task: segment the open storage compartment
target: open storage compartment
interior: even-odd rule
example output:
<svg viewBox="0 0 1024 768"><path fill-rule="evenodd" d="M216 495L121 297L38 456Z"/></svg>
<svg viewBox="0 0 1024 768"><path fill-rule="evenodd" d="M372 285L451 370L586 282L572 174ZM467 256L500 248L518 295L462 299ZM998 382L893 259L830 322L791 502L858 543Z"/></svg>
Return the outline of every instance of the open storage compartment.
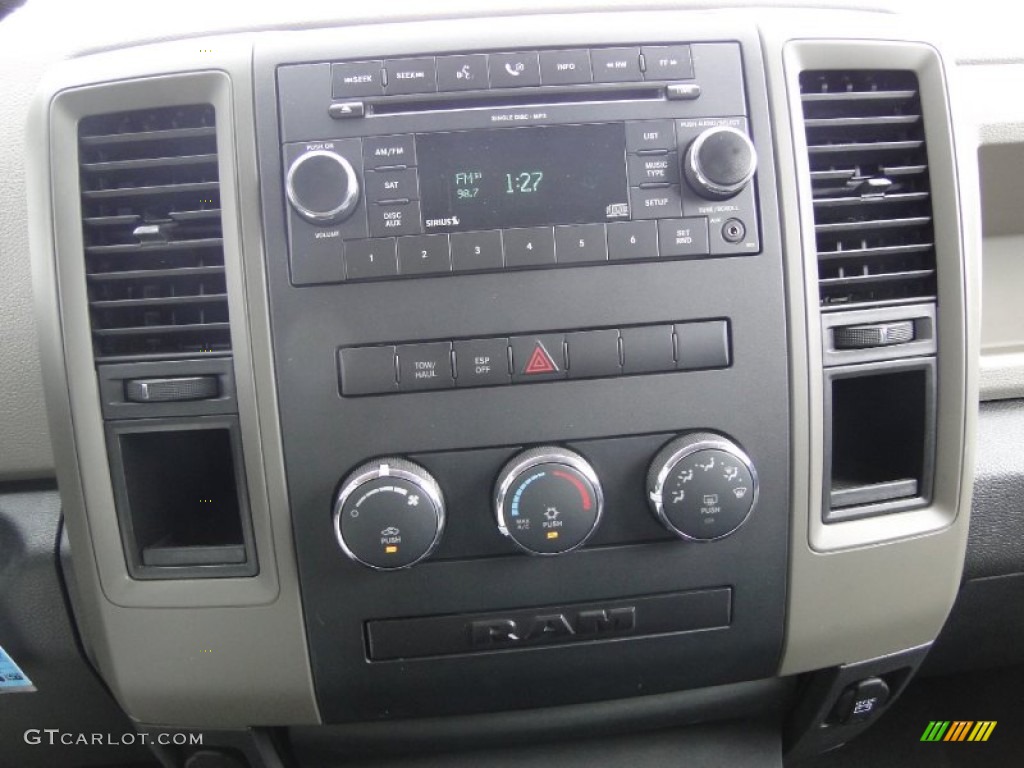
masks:
<svg viewBox="0 0 1024 768"><path fill-rule="evenodd" d="M253 541L237 420L236 416L177 419L149 419L113 422L108 425L108 444L118 514L129 572L134 578L149 579L253 576L258 570Z"/></svg>
<svg viewBox="0 0 1024 768"><path fill-rule="evenodd" d="M926 505L931 498L935 433L935 365L933 357L837 368L826 371L826 471L823 506L825 523L895 512Z"/></svg>

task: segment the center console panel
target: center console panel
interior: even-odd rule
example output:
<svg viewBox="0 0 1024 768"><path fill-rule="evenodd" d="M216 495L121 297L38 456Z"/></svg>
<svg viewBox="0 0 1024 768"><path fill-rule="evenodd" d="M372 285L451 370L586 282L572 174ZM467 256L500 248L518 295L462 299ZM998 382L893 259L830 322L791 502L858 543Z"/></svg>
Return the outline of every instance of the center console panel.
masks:
<svg viewBox="0 0 1024 768"><path fill-rule="evenodd" d="M509 710L624 697L772 677L778 670L783 638L789 532L790 423L783 265L763 68L753 28L698 40L672 29L629 37L575 33L484 50L457 26L436 47L383 37L364 49L291 48L285 39L256 49L256 107L274 358L288 489L315 689L324 723Z"/></svg>

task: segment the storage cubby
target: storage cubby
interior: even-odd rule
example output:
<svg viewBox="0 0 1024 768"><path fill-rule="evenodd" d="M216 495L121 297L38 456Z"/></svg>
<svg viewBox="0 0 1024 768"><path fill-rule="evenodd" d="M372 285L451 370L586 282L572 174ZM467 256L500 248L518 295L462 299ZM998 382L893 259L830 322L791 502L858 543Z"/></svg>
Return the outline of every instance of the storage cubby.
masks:
<svg viewBox="0 0 1024 768"><path fill-rule="evenodd" d="M225 577L253 575L257 572L236 418L146 420L113 423L107 428L118 513L129 571L137 578Z"/></svg>
<svg viewBox="0 0 1024 768"><path fill-rule="evenodd" d="M859 366L829 370L826 380L827 467L824 510L826 522L887 513L922 505L930 498L934 442L935 397L934 392L934 360L927 360Z"/></svg>

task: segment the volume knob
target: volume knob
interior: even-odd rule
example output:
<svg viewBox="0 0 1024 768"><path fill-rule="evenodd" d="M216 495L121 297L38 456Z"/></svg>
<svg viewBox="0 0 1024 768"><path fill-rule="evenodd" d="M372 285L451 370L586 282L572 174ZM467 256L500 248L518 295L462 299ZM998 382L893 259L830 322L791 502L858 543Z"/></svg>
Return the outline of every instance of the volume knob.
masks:
<svg viewBox="0 0 1024 768"><path fill-rule="evenodd" d="M721 126L705 130L694 139L687 150L683 165L684 174L689 184L697 194L708 199L726 199L739 193L751 180L757 168L757 156L755 148L747 135L736 128Z"/></svg>
<svg viewBox="0 0 1024 768"><path fill-rule="evenodd" d="M293 161L287 172L285 186L287 199L295 211L302 217L313 224L324 225L340 222L349 217L357 207L361 192L358 174L352 165L345 157L328 150L312 150L304 153Z"/></svg>

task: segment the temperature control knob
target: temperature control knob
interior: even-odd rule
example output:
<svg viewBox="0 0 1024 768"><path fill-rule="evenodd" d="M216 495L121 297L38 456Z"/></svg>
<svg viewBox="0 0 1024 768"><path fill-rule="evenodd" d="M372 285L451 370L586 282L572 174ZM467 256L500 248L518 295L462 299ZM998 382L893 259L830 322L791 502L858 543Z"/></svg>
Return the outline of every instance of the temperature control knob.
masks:
<svg viewBox="0 0 1024 768"><path fill-rule="evenodd" d="M360 194L359 177L352 165L345 157L328 150L312 150L304 153L294 160L288 170L285 185L288 201L299 215L311 223L325 225L342 221L350 216L358 205Z"/></svg>
<svg viewBox="0 0 1024 768"><path fill-rule="evenodd" d="M749 182L755 173L757 165L757 154L752 142L744 132L732 127L719 126L705 130L694 139L687 150L683 163L684 174L689 184L697 194L708 199L726 199L739 193Z"/></svg>
<svg viewBox="0 0 1024 768"><path fill-rule="evenodd" d="M513 458L499 475L496 487L496 516L500 531L526 552L539 555L555 555L570 551L582 545L597 527L603 508L603 496L599 480L591 465L577 453L558 447L543 447L527 451Z"/></svg>
<svg viewBox="0 0 1024 768"><path fill-rule="evenodd" d="M427 557L439 544L445 521L445 512L442 492L433 477L422 467L400 458L382 458L357 467L344 481L336 497L333 510L335 534L342 550L352 559L369 567L382 570L393 570L411 566Z"/></svg>
<svg viewBox="0 0 1024 768"><path fill-rule="evenodd" d="M758 497L758 482L756 470L748 457L735 443L716 433L698 432L680 437L668 443L655 457L648 473L647 486L649 501L655 514L668 530L683 539L701 541L720 539L736 531L750 515Z"/></svg>

